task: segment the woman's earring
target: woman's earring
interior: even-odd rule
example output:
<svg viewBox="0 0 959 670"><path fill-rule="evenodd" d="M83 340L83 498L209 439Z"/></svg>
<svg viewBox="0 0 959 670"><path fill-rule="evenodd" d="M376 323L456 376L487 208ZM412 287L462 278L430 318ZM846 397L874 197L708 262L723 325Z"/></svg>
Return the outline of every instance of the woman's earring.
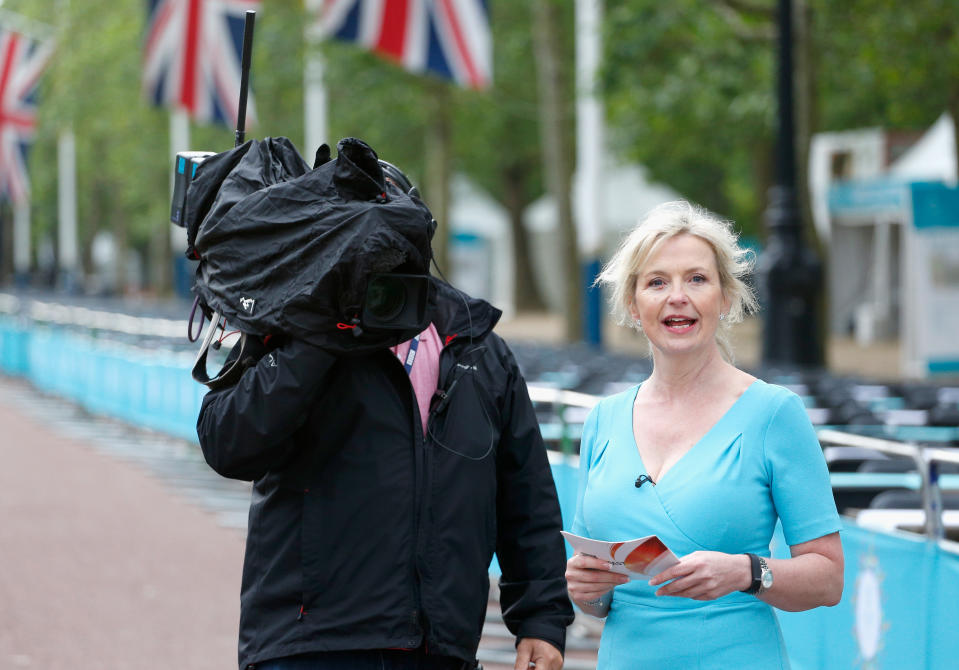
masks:
<svg viewBox="0 0 959 670"><path fill-rule="evenodd" d="M719 320L723 322L726 318L726 314L725 313L721 313L719 316Z"/></svg>
<svg viewBox="0 0 959 670"><path fill-rule="evenodd" d="M638 330L642 331L643 330L642 326L641 321L640 319L635 319L635 324Z"/></svg>

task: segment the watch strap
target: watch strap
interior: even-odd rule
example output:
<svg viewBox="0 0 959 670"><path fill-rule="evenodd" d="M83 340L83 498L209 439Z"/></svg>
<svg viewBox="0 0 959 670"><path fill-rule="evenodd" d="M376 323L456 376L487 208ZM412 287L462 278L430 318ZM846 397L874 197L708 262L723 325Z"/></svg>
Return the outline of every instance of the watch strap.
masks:
<svg viewBox="0 0 959 670"><path fill-rule="evenodd" d="M746 589L742 590L743 593L752 594L758 593L761 587L761 581L762 571L759 557L757 555L750 553L746 553L750 560L751 574L752 580L750 586Z"/></svg>

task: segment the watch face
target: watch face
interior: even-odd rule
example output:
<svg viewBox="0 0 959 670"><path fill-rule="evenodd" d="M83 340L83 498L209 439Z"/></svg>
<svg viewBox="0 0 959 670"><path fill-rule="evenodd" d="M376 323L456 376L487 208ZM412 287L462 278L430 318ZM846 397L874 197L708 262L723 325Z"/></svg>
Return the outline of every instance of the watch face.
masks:
<svg viewBox="0 0 959 670"><path fill-rule="evenodd" d="M763 573L761 579L761 584L763 589L768 589L772 586L773 582L773 576L772 572L767 569Z"/></svg>

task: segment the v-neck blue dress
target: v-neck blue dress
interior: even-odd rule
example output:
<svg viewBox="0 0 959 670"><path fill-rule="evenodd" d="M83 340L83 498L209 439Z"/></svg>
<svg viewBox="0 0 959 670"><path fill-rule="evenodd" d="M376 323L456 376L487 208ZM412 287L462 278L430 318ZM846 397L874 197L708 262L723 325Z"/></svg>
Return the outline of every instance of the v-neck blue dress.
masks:
<svg viewBox="0 0 959 670"><path fill-rule="evenodd" d="M572 532L600 540L621 541L656 533L679 557L698 550L769 555L769 546L778 518L782 523L786 543L793 546L840 530L840 524L821 447L800 398L787 389L758 380L752 383L715 425L653 485L634 486L637 476L646 473L633 434L633 406L639 386L605 399L594 408L585 422L581 446L578 497ZM615 588L599 649L598 670L752 668L767 670L790 667L774 609L751 595L735 592L710 602L658 595L646 581L633 581Z"/></svg>

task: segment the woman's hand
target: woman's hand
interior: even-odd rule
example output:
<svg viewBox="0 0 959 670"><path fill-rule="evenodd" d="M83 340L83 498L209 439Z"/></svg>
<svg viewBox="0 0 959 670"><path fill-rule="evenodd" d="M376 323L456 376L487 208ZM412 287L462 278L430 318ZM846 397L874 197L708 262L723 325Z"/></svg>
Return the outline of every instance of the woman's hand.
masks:
<svg viewBox="0 0 959 670"><path fill-rule="evenodd" d="M730 554L708 551L696 551L681 558L679 563L656 575L648 581L651 586L664 585L656 591L656 595L682 597L698 600L713 600L735 591L747 589L752 584L750 560L745 554Z"/></svg>
<svg viewBox="0 0 959 670"><path fill-rule="evenodd" d="M608 609L610 600L607 596L615 586L626 583L629 579L626 575L610 571L610 565L607 561L583 554L576 554L567 561L566 578L570 597L580 608L596 616L604 617Z"/></svg>

